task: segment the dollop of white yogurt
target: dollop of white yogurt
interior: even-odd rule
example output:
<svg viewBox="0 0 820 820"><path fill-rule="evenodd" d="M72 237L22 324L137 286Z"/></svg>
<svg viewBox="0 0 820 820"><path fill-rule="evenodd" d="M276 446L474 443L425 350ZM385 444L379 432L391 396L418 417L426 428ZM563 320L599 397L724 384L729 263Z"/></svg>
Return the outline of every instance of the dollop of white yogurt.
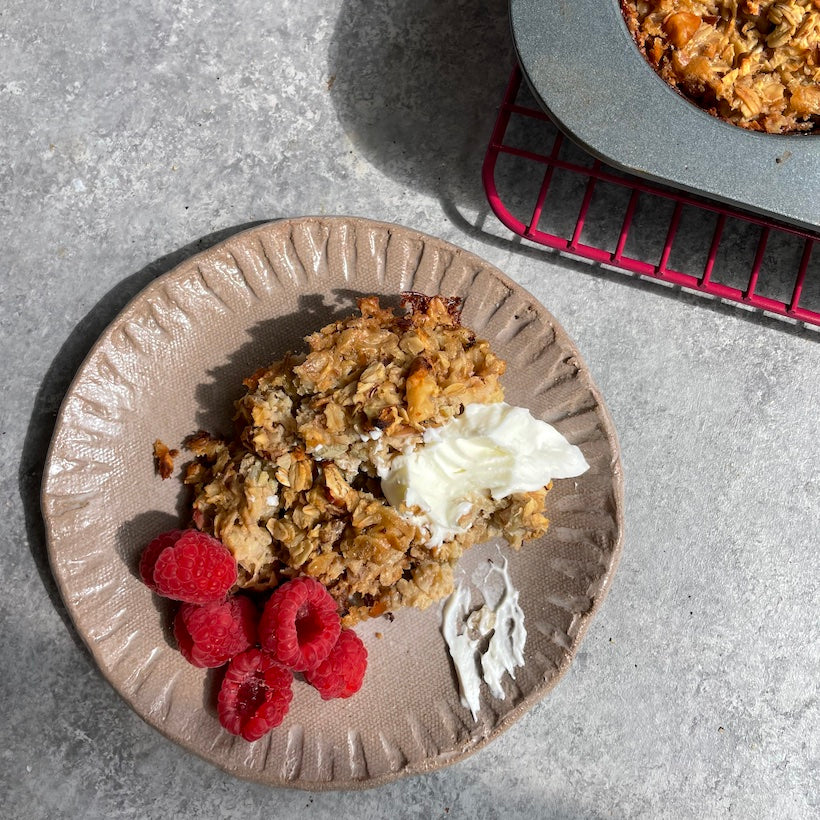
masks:
<svg viewBox="0 0 820 820"><path fill-rule="evenodd" d="M464 530L459 521L470 513L478 497L488 494L497 501L515 493L538 490L554 479L579 476L590 467L579 449L550 424L534 418L527 409L499 402L488 404L467 404L462 414L439 427L426 430L421 445L396 457L380 471L382 491L389 503L415 522L420 519L429 533L428 545L436 547Z"/></svg>

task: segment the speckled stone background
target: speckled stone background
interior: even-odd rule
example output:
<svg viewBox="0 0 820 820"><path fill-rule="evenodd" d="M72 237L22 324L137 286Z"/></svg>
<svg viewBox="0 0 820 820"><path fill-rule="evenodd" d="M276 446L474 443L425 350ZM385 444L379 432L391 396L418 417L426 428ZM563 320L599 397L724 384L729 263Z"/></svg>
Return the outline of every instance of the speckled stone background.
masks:
<svg viewBox="0 0 820 820"><path fill-rule="evenodd" d="M397 817L816 817L819 811L820 479L820 337L817 333L588 266L516 242L487 212L479 177L482 155L513 58L503 0L332 0L313 4L279 0L80 2L6 0L0 12L0 329L5 366L0 412L4 523L0 650L0 815L11 818L82 817ZM61 396L96 336L135 292L182 259L249 224L284 216L336 213L395 221L443 237L487 258L533 292L561 321L588 361L619 428L627 483L627 537L620 572L571 670L552 695L491 746L453 768L361 793L316 795L244 784L179 749L141 722L102 679L66 617L48 568L37 496L43 461ZM739 233L725 263L728 270L749 253L748 238ZM615 209L601 209L599 230L618 230ZM528 183L511 170L505 180L513 189Z"/></svg>

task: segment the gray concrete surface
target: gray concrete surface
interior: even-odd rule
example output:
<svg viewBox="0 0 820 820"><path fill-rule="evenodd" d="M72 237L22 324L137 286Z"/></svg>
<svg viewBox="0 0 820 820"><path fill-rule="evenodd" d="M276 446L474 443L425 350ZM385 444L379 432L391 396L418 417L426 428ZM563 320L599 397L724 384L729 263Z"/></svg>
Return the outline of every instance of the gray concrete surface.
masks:
<svg viewBox="0 0 820 820"><path fill-rule="evenodd" d="M6 0L0 12L0 322L4 368L0 416L4 521L0 646L0 815L11 818L106 817L520 818L539 817L818 817L820 589L818 441L820 437L820 335L524 247L487 215L479 175L481 158L512 59L503 0L332 0L313 4L282 0L79 2ZM270 790L233 779L176 747L140 721L101 677L68 621L48 569L37 494L43 459L61 397L96 335L139 288L186 256L252 221L316 213L352 214L395 221L445 238L488 258L552 309L582 350L610 406L620 435L627 483L627 536L621 568L571 670L554 693L495 743L456 767L359 794L317 794ZM740 236L725 264L749 252Z"/></svg>

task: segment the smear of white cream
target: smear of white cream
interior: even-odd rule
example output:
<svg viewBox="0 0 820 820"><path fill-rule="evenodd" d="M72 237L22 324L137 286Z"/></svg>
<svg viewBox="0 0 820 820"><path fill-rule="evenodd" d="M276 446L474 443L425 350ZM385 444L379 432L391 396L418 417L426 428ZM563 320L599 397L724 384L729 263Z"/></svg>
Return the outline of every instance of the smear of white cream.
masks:
<svg viewBox="0 0 820 820"><path fill-rule="evenodd" d="M471 639L465 626L462 626L463 631L459 633L459 625L469 610L472 595L467 587L460 586L450 595L444 606L442 631L455 667L459 685L461 703L465 708L469 708L475 721L480 708L479 697L481 680L478 674L476 660L479 639Z"/></svg>
<svg viewBox="0 0 820 820"><path fill-rule="evenodd" d="M495 565L490 569L502 577L504 587L501 600L493 611L495 624L488 648L481 658L483 677L494 697L504 700L505 695L501 684L505 671L515 680L515 669L524 665L523 651L527 635L524 623L524 614L519 604L519 592L512 586L506 558L502 570Z"/></svg>
<svg viewBox="0 0 820 820"><path fill-rule="evenodd" d="M461 704L470 710L475 721L480 709L480 687L483 678L493 696L503 700L505 696L502 683L505 672L515 679L515 669L524 665L523 652L527 635L524 623L524 614L518 602L519 594L512 584L506 557L501 568L492 563L486 582L494 572L500 577L504 587L495 606L485 603L480 609L470 612L471 594L469 588L460 584L443 605L442 631L457 674ZM480 642L492 633L486 650L482 653L479 649Z"/></svg>

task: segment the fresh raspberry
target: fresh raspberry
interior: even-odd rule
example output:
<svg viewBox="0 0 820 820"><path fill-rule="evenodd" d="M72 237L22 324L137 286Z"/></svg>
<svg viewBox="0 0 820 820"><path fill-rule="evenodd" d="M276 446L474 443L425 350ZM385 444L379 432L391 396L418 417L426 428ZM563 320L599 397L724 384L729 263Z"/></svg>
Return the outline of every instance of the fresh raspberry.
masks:
<svg viewBox="0 0 820 820"><path fill-rule="evenodd" d="M166 547L173 546L182 534L183 530L173 530L161 534L152 540L143 551L139 563L139 572L142 580L151 590L156 590L156 585L153 578L154 567L160 554Z"/></svg>
<svg viewBox="0 0 820 820"><path fill-rule="evenodd" d="M336 698L347 698L360 690L367 664L367 652L361 640L352 629L344 629L341 633L329 656L313 670L305 672L305 680L317 689L324 701Z"/></svg>
<svg viewBox="0 0 820 820"><path fill-rule="evenodd" d="M288 710L292 695L291 687L293 676L291 672L276 661L271 654L257 649L250 649L236 656L229 665L220 689L217 706L221 725L228 731L249 741L257 740L268 731L281 723Z"/></svg>
<svg viewBox="0 0 820 820"><path fill-rule="evenodd" d="M341 626L336 604L323 585L314 579L305 576L289 581L277 588L266 604L259 626L260 641L263 648L271 652L281 663L295 671L303 671L314 668L328 656L338 638Z"/></svg>
<svg viewBox="0 0 820 820"><path fill-rule="evenodd" d="M153 576L157 593L169 598L189 603L204 604L223 600L237 579L237 569L235 560L229 550L217 539L196 530L190 529L184 531L173 545L163 550L156 561Z"/></svg>
<svg viewBox="0 0 820 820"><path fill-rule="evenodd" d="M257 642L257 611L252 601L245 596L234 596L223 602L200 605L186 603L182 605L174 620L174 632L180 651L189 662L198 667L219 667Z"/></svg>

